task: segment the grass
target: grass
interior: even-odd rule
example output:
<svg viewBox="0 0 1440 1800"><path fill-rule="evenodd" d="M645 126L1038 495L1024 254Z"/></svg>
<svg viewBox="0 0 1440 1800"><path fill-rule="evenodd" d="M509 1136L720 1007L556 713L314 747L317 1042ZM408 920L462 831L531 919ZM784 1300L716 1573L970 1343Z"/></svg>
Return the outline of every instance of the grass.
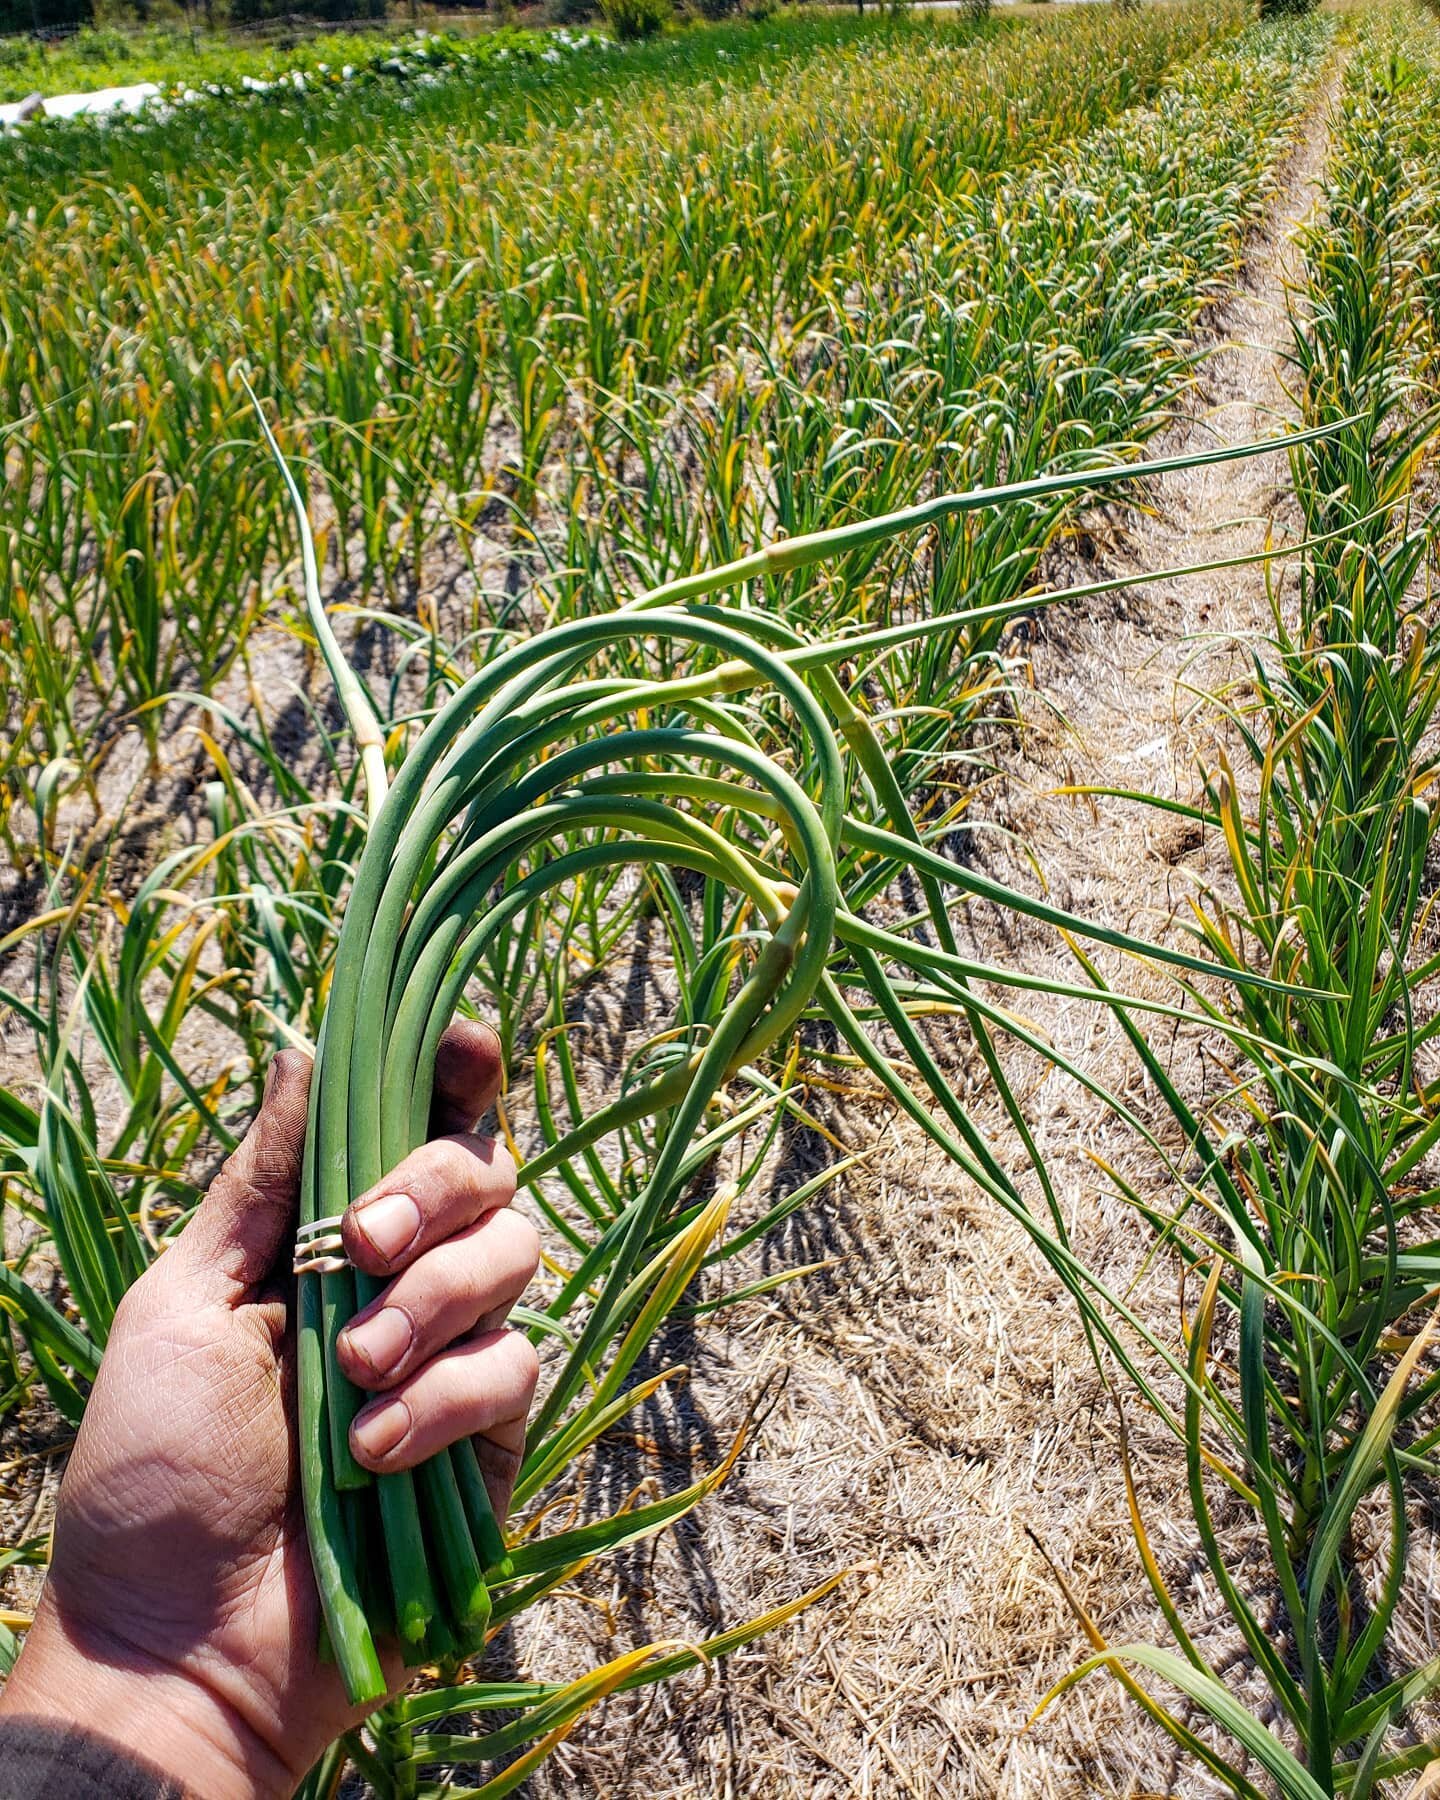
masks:
<svg viewBox="0 0 1440 1800"><path fill-rule="evenodd" d="M1429 966L1394 954L1421 930L1432 665L1403 596L1425 553L1402 513L1423 430L1414 385L1434 346L1423 73L1357 57L1349 129L1365 141L1308 252L1327 310L1297 324L1297 382L1319 438L1292 449L1309 532L1298 627L1284 610L1237 724L1266 804L1248 817L1221 767L1198 814L1228 834L1241 903L1213 902L1192 952L1148 946L989 881L955 853L978 721L1004 707L1013 618L1090 593L1037 588L1042 555L1168 420L1190 381L1202 308L1228 280L1334 35L1326 18L1244 28L1238 7L1188 5L994 23L790 20L697 33L569 67L515 62L408 92L379 82L329 94L308 127L284 95L107 130L85 125L22 140L0 291L0 388L6 402L0 649L10 683L3 835L29 913L3 939L10 1018L33 1042L35 1091L0 1090L0 1171L25 1243L0 1283L0 1363L12 1408L40 1391L74 1421L120 1293L183 1223L208 1160L234 1139L277 1043L319 1048L307 1216L327 1215L413 1141L434 1034L457 1004L498 1019L514 1084L503 1111L550 1248L548 1283L527 1324L548 1368L507 1542L476 1507L463 1457L378 1498L393 1581L353 1557L369 1495L345 1460L346 1393L325 1351L355 1297L339 1276L302 1294L305 1488L333 1643L355 1694L375 1694L371 1625L390 1616L442 1683L384 1709L312 1774L310 1796L334 1794L348 1756L381 1795L437 1791L426 1770L482 1765L484 1795L509 1791L591 1704L739 1646L816 1595L689 1651L643 1650L569 1683L463 1680L465 1657L570 1582L594 1556L666 1527L717 1489L739 1449L680 1490L562 1516L605 1436L676 1372L648 1361L666 1318L704 1319L793 1273L728 1286L726 1266L844 1165L764 1203L756 1180L789 1124L817 1121L806 1075L827 1066L864 1076L1032 1236L1107 1364L1175 1425L1211 1575L1310 1763L1239 1711L1202 1658L1138 1648L1131 1660L1173 1678L1297 1795L1370 1779L1351 1747L1408 1695L1371 1680L1389 1599L1352 1629L1344 1531L1365 1493L1403 1480L1421 1337L1391 1360L1431 1251L1398 1232L1430 1125L1410 1075L1430 1027L1396 1022ZM1081 1259L1004 1067L1011 1043L1051 1056L1016 1008L1030 986L1117 1011L1199 1165L1161 1234L1195 1265L1201 1296L1185 1346L1167 1345ZM576 989L611 979L642 918L675 979L603 1096L590 1091L568 1029ZM1142 1028L1201 1011L1235 1046L1240 1148L1188 1111ZM1253 1503L1291 1610L1293 1646L1274 1647L1208 1524L1207 1468ZM973 897L1082 947L1073 985L963 957L952 915ZM976 1129L918 1022L932 1015L972 1043L1033 1166L1030 1190ZM1172 1004L1102 991L1086 945L1161 959L1182 983ZM1187 1752L1249 1794L1249 1774L1148 1695ZM242 362L310 503L298 509L244 391ZM1208 1350L1233 1314L1249 1372L1237 1396ZM123 828L147 801L187 821L158 849ZM1167 1132L1103 1095L1165 1158ZM1364 306L1382 267L1395 299L1377 320ZM311 676L318 661L342 682L338 709ZM476 1733L428 1729L469 1712Z"/></svg>
<svg viewBox="0 0 1440 1800"><path fill-rule="evenodd" d="M0 38L0 103L22 99L32 92L50 95L90 92L102 88L154 82L165 88L239 88L245 79L271 81L299 70L310 77L366 67L415 45L415 30L330 31L311 35L296 43L247 41L243 36L192 36L182 28L153 27L132 31L90 27L52 43L33 37ZM545 47L542 35L511 32L501 36L517 44L536 37L535 54Z"/></svg>

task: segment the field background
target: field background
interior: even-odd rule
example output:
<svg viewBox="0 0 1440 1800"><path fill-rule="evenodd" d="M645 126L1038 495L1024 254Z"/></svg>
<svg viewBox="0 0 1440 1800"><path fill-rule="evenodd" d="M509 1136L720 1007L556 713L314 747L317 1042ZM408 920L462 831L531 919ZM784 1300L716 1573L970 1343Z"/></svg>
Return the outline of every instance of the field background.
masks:
<svg viewBox="0 0 1440 1800"><path fill-rule="evenodd" d="M200 97L120 121L49 121L5 138L0 165L0 663L7 694L0 748L0 1158L8 1283L0 1293L9 1651L32 1610L88 1365L61 1325L99 1341L106 1319L67 1278L67 1219L118 1245L120 1285L156 1254L251 1113L272 1050L316 1038L359 825L353 753L305 609L296 521L240 379L247 375L307 493L326 607L383 720L391 763L464 676L516 641L751 549L956 491L1148 454L1178 458L1346 415L1354 396L1317 375L1356 168L1386 173L1353 292L1378 289L1373 315L1345 326L1383 368L1363 391L1392 579L1408 599L1391 660L1408 668L1428 594L1429 405L1440 319L1432 100L1440 99L1440 26L1417 5L1366 6L1258 22L1235 0L996 14L775 14L620 45L586 32L369 47L317 41L279 59L300 81L204 96L211 65L174 72ZM1196 1542L1176 1440L1141 1399L1119 1401L1045 1252L838 1044L813 1031L771 1072L786 1098L728 1228L774 1223L699 1275L635 1368L636 1381L681 1368L535 1500L536 1518L590 1521L697 1482L751 1426L727 1482L673 1528L599 1559L496 1638L486 1674L563 1681L650 1640L701 1641L851 1571L823 1602L709 1669L597 1704L523 1791L543 1794L1079 1796L1232 1793L1099 1673L1027 1727L1030 1712L1094 1641L1165 1643L1168 1620L1137 1553L1125 1476L1201 1656L1287 1737ZM1154 942L1191 945L1192 898L1246 904L1227 833L1186 813L1226 762L1252 822L1263 780L1243 756L1282 620L1310 619L1311 563L1214 569L1153 584L1147 573L1297 543L1320 519L1299 452L1026 500L754 587L749 597L812 638L998 608L874 664L862 695L928 841L1001 891L956 907L959 954L1032 984L986 986L1009 1016L1000 1089L970 1019L925 1018L922 1043L1027 1206L1054 1196L1075 1253L1182 1355L1204 1274L1152 1230L1193 1176L1185 1132L1118 1015L1075 998L1076 958L1036 905ZM533 918L469 989L510 1059L499 1126L531 1154L640 1067L687 1004L677 897L630 876ZM1145 1028L1166 1077L1229 1143L1254 1128L1224 984L1201 981L1183 1019ZM1418 1473L1405 1596L1387 1641L1396 1669L1427 1661L1436 1549L1428 1466ZM558 1180L527 1198L551 1252L541 1299L555 1296L586 1224L583 1201ZM1277 1638L1281 1606L1254 1520L1232 1505L1218 1534ZM1414 939L1417 1108L1431 1114L1428 837ZM1096 969L1156 1005L1177 1002L1170 977L1107 949ZM1174 1370L1140 1346L1152 1401L1180 1405ZM575 1061L564 1108L545 1085L558 1029ZM915 904L903 881L866 897L889 923ZM749 723L783 757L795 746L759 702ZM1420 722L1409 787L1428 792L1432 746ZM1112 592L1050 607L1047 590L1110 581ZM878 1022L877 1043L911 1081L916 1058ZM283 72L264 51L223 78ZM624 1160L591 1173L627 1193Z"/></svg>

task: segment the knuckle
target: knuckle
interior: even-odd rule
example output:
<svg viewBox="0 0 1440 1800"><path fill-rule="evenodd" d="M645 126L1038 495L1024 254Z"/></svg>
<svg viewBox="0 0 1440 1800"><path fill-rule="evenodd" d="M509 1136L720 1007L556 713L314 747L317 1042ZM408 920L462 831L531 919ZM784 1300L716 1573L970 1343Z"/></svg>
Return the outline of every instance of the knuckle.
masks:
<svg viewBox="0 0 1440 1800"><path fill-rule="evenodd" d="M515 1330L510 1330L503 1341L513 1370L513 1377L517 1391L522 1395L527 1406L538 1384L540 1373L540 1362L537 1350L526 1334Z"/></svg>
<svg viewBox="0 0 1440 1800"><path fill-rule="evenodd" d="M303 1140L303 1122L292 1127L252 1130L239 1147L223 1164L210 1189L224 1194L228 1205L248 1208L251 1204L273 1205L279 1196L288 1196L298 1177Z"/></svg>
<svg viewBox="0 0 1440 1800"><path fill-rule="evenodd" d="M422 1152L432 1164L435 1178L446 1194L467 1191L476 1183L476 1158L463 1137L447 1137L435 1141Z"/></svg>
<svg viewBox="0 0 1440 1800"><path fill-rule="evenodd" d="M483 1195L488 1204L506 1205L516 1189L516 1163L507 1148L496 1140L468 1134L458 1134L433 1140L418 1154L424 1158L433 1179L446 1194Z"/></svg>
<svg viewBox="0 0 1440 1800"><path fill-rule="evenodd" d="M523 1273L527 1283L539 1268L541 1252L541 1241L538 1231L528 1219L510 1210L496 1213L488 1229L499 1235L501 1252L508 1269Z"/></svg>
<svg viewBox="0 0 1440 1800"><path fill-rule="evenodd" d="M481 1179L487 1190L501 1190L507 1199L513 1196L516 1187L517 1167L513 1156L503 1142L495 1138L472 1136L467 1141L473 1174L474 1166L478 1162L482 1171Z"/></svg>
<svg viewBox="0 0 1440 1800"><path fill-rule="evenodd" d="M228 1211L240 1214L269 1204L269 1175L272 1159L262 1146L252 1146L248 1140L246 1144L226 1161L212 1183L207 1197L218 1200Z"/></svg>

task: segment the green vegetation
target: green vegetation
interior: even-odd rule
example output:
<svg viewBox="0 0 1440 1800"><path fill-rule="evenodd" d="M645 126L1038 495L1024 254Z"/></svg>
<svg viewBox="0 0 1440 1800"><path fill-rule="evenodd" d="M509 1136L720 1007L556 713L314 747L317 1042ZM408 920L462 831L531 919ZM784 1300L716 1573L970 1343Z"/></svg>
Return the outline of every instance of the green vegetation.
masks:
<svg viewBox="0 0 1440 1800"><path fill-rule="evenodd" d="M296 44L251 43L242 38L203 37L193 42L185 32L173 27L130 32L113 29L90 29L50 43L33 37L0 38L0 102L18 99L35 90L45 95L88 92L105 87L155 81L163 86L237 85L245 77L268 80L296 69L312 72L366 64L415 33L397 28L393 34L338 31L311 36Z"/></svg>
<svg viewBox="0 0 1440 1800"><path fill-rule="evenodd" d="M641 39L655 35L673 18L673 10L668 0L601 0L603 17L621 41Z"/></svg>
<svg viewBox="0 0 1440 1800"><path fill-rule="evenodd" d="M310 1777L311 1800L334 1794L349 1756L381 1794L445 1793L437 1767L485 1767L476 1796L510 1792L590 1704L741 1645L816 1595L690 1651L641 1650L573 1683L462 1680L462 1663L604 1552L664 1528L719 1487L731 1458L681 1490L555 1522L547 1504L676 1370L649 1365L667 1318L695 1323L797 1274L746 1272L744 1252L846 1166L777 1193L761 1180L786 1131L818 1119L808 1075L860 1071L1026 1229L1084 1315L1098 1356L1176 1428L1208 1570L1306 1762L1227 1698L1155 1575L1182 1652L1096 1648L1174 1680L1292 1795L1351 1793L1421 1759L1382 1734L1429 1680L1375 1675L1401 1578L1398 1527L1380 1600L1361 1600L1350 1543L1362 1501L1431 1467L1411 1310L1439 1275L1416 1171L1437 1130L1417 1056L1436 1028L1411 1003L1434 963L1423 890L1436 670L1406 597L1427 551L1404 506L1432 421L1418 395L1434 365L1436 192L1424 152L1438 81L1425 38L1371 26L1351 67L1327 210L1306 246L1315 309L1296 313L1297 381L1310 436L1292 450L1308 531L1297 618L1276 586L1276 636L1232 710L1254 771L1210 770L1201 817L1226 834L1237 895L1208 905L1193 952L1148 946L986 879L955 854L981 720L1005 706L1014 617L1092 590L1036 591L1040 560L1094 490L1123 480L1190 382L1201 310L1228 279L1337 29L1320 15L1247 26L1237 4L1184 4L1003 21L768 19L548 59L514 39L459 70L444 65L114 125L46 126L7 145L0 278L0 660L8 686L0 839L30 904L0 945L10 1023L33 1041L35 1089L0 1090L0 1177L25 1241L0 1278L0 1378L12 1408L41 1395L76 1420L120 1294L184 1222L212 1154L233 1142L278 1043L319 1047L306 1219L329 1215L416 1142L433 1039L456 1005L496 1020L513 1084L501 1111L552 1258L531 1328L548 1368L508 1535L501 1537L461 1452L378 1495L347 1462L347 1394L326 1346L357 1297L348 1271L302 1282L302 1455L331 1643L354 1694L377 1695L371 1625L390 1618L442 1683L384 1708ZM1169 1121L1104 1095L1176 1173L1174 1217L1136 1197L1201 1294L1184 1347L1164 1343L1080 1261L1005 1066L1012 1041L1053 1058L1006 997L1037 985L1119 1013ZM576 998L613 980L641 924L674 981L595 1088L570 1032ZM1078 946L1073 988L961 956L953 912L975 896ZM1143 1031L1152 1015L1209 1019L1243 1068L1222 1119L1194 1116ZM1206 1469L1256 1512L1293 1633L1277 1645L1210 1529ZM927 1035L936 1014L982 1059L1032 1168L1022 1181L978 1131ZM1104 989L1087 949L1098 942L1169 966L1174 1004ZM1190 1725L1143 1696L1188 1752L1244 1795L1260 1788Z"/></svg>
<svg viewBox="0 0 1440 1800"><path fill-rule="evenodd" d="M16 745L12 778L32 804L40 774L79 745L87 707L138 706L152 742L164 729L159 697L178 687L215 690L241 657L266 569L294 557L293 521L233 372L242 346L326 509L321 555L391 608L457 562L477 589L469 632L505 623L519 579L540 609L590 607L783 526L903 505L926 479L986 478L1004 456L1017 474L1096 441L1087 412L1107 415L1106 438L1129 440L1126 382L1163 409L1166 334L1183 323L1196 264L1162 185L1151 200L1117 170L1117 206L1154 236L1164 289L1133 296L1137 329L1108 343L1107 264L1087 268L1079 246L1103 241L1111 224L1093 210L1047 222L1051 197L1018 185L1039 265L1026 277L976 191L983 177L1105 116L1212 28L1213 11L1169 9L1126 25L1133 51L1125 68L1098 61L1112 29L1082 26L1098 56L1091 79L1074 79L1075 30L848 29L839 44L776 64L763 28L720 28L721 45L647 62L629 88L607 59L580 123L526 124L537 93L527 70L510 88L436 85L422 102L462 117L422 132L393 90L341 98L346 134L363 124L377 147L233 180L260 126L247 116L175 119L177 173L153 169L139 197L125 183L156 134L85 130L21 141L15 163L93 149L111 166L73 203L26 204L0 250L0 396L13 426L0 529L0 571L20 600L7 649L46 701ZM1111 367L1007 394L1006 367L1029 368L1044 291L1068 284ZM909 264L903 249L951 200L956 224L926 255L950 258L960 295L1000 283L1009 307L992 318ZM315 128L265 95L255 103L274 139ZM716 108L716 59L727 45L749 51ZM1227 199L1195 243L1224 264ZM1231 154L1195 127L1196 155ZM96 556L81 555L73 519L83 518ZM989 420L952 451L961 419ZM917 101L935 110L923 137L912 120ZM64 205L71 222L57 238L50 207ZM1032 118L1037 94L1053 109L1041 127Z"/></svg>
<svg viewBox="0 0 1440 1800"><path fill-rule="evenodd" d="M1205 769L1206 804L1188 815L1223 835L1233 887L1204 895L1198 932L1220 970L1261 970L1307 993L1284 998L1237 982L1224 1002L1199 1002L1240 1052L1232 1091L1207 1117L1195 1113L1137 1030L1133 1041L1185 1134L1184 1203L1168 1218L1131 1196L1195 1271L1182 1436L1196 1531L1210 1576L1301 1754L1298 1761L1231 1697L1146 1556L1180 1654L1121 1645L1086 1664L1149 1669L1175 1685L1263 1765L1287 1800L1370 1793L1431 1761L1435 1745L1414 1736L1413 1715L1440 1684L1440 1662L1397 1667L1391 1625L1413 1599L1409 1548L1415 1497L1435 1475L1437 1377L1427 1357L1440 1270L1432 1149L1440 1135L1439 1091L1427 1052L1440 1028L1427 988L1440 972L1432 919L1440 663L1427 619L1433 523L1411 509L1419 460L1440 427L1433 247L1440 205L1434 150L1440 106L1440 33L1410 7L1367 17L1345 80L1322 215L1305 235L1306 283L1294 316L1297 393L1307 424L1346 428L1293 453L1294 488L1312 547L1299 564L1297 589L1274 588L1274 637L1256 649L1250 681L1223 699L1242 758ZM1281 1602L1283 1623L1265 1619L1253 1575L1215 1524L1220 1489L1250 1512ZM1257 1792L1242 1766L1202 1749L1178 1715L1152 1710L1239 1795Z"/></svg>

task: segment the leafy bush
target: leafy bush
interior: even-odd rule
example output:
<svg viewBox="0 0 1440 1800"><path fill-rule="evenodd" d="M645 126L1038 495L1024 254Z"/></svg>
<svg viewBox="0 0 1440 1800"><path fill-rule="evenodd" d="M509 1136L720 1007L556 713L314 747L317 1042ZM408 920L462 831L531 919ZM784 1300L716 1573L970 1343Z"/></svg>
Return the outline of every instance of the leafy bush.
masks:
<svg viewBox="0 0 1440 1800"><path fill-rule="evenodd" d="M71 46L72 55L86 64L107 64L128 62L131 57L131 47L125 36L120 32L109 28L101 28L78 33Z"/></svg>
<svg viewBox="0 0 1440 1800"><path fill-rule="evenodd" d="M661 31L673 16L670 0L601 0L602 16L621 41L647 38Z"/></svg>

